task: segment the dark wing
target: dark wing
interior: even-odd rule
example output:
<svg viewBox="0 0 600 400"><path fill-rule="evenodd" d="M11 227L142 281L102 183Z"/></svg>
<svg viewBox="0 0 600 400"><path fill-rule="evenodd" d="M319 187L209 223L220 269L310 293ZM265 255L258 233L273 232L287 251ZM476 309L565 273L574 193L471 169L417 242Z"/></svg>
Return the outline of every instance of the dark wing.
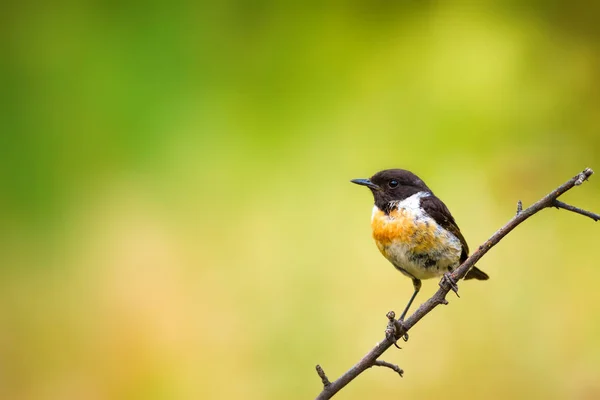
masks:
<svg viewBox="0 0 600 400"><path fill-rule="evenodd" d="M454 234L460 241L462 246L462 250L460 260L461 263L467 259L469 251L467 243L450 212L444 203L434 195L432 195L421 198L421 206L426 213L435 220L438 225Z"/></svg>
<svg viewBox="0 0 600 400"><path fill-rule="evenodd" d="M452 215L444 203L439 199L433 195L427 197L421 198L421 206L427 214L433 218L441 227L449 231L457 237L460 241L462 246L462 250L460 258L460 263L463 263L468 257L469 250L465 239L461 233ZM486 280L490 278L486 273L474 266L466 273L465 280L471 279Z"/></svg>

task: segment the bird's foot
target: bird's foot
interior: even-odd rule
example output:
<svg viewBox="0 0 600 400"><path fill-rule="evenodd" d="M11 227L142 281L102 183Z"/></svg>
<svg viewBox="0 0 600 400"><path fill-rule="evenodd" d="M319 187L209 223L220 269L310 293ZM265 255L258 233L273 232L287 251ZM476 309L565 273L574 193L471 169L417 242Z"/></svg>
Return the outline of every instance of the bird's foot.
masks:
<svg viewBox="0 0 600 400"><path fill-rule="evenodd" d="M457 282L453 279L452 274L448 272L443 275L443 276L441 281L439 285L444 289L452 290L457 296L458 297L460 297L458 293L458 289Z"/></svg>
<svg viewBox="0 0 600 400"><path fill-rule="evenodd" d="M395 320L395 311L391 311L386 314L389 321L385 333L387 339L392 340L395 347L402 349L398 346L397 342L399 338L397 336L398 332L405 332L401 337L405 342L408 341L409 337L403 324L403 320Z"/></svg>

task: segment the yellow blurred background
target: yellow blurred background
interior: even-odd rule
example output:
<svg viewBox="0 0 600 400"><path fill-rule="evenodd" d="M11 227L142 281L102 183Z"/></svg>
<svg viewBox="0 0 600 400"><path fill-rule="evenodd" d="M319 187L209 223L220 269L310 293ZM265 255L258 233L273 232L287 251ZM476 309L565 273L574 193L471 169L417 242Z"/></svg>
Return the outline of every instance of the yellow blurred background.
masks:
<svg viewBox="0 0 600 400"><path fill-rule="evenodd" d="M303 399L316 397L322 387L313 367L320 362L332 380L348 369L383 336L387 310L402 311L413 286L379 254L370 236L371 194L348 181L396 166L417 172L450 208L473 250L514 214L518 198L527 206L586 167L600 169L600 6L587 2L390 2L386 1L282 2L247 0L197 3L39 2L8 2L1 6L0 263L0 399ZM416 399L600 399L600 271L598 257L600 224L563 210L545 210L518 228L477 264L491 276L490 281L461 283L461 298L435 310L411 331L411 340L383 357L406 370L403 380L387 369L370 369L338 394L339 399L391 398ZM566 194L561 200L600 213L600 177ZM417 305L437 290L437 280L425 281Z"/></svg>

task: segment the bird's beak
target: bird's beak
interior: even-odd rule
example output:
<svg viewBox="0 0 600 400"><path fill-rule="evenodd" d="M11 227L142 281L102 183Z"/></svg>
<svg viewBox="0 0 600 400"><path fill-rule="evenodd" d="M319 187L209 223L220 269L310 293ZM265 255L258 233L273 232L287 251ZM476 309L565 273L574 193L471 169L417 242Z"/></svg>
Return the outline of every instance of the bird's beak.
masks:
<svg viewBox="0 0 600 400"><path fill-rule="evenodd" d="M380 190L380 187L377 185L373 183L368 179L355 179L351 180L351 182L356 184L369 187L371 189L376 190Z"/></svg>

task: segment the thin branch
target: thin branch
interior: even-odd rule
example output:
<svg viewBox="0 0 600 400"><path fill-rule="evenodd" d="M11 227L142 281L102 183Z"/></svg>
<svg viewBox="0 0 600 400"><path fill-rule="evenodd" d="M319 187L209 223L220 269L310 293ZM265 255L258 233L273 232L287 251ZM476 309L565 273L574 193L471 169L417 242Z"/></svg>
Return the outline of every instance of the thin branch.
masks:
<svg viewBox="0 0 600 400"><path fill-rule="evenodd" d="M376 360L373 364L373 366L377 366L386 367L391 369L396 372L402 377L404 372L399 366L382 360Z"/></svg>
<svg viewBox="0 0 600 400"><path fill-rule="evenodd" d="M580 214L588 217L594 219L592 220L596 221L600 220L600 215L595 213L584 210L577 207L572 206L566 203L562 202L558 200L554 200L553 205L555 207L560 209L560 208Z"/></svg>
<svg viewBox="0 0 600 400"><path fill-rule="evenodd" d="M441 279L440 287L433 296L420 306L409 318L402 322L395 319L393 312L387 314L389 321L386 331L386 337L372 349L355 365L336 380L329 384L325 384L321 393L317 396L316 400L329 399L345 386L368 368L376 365L378 358L401 337L406 337L407 332L419 321L436 307L441 304L447 304L446 296L451 287L447 279ZM519 212L505 225L496 232L473 253L451 275L452 280L457 281L463 278L472 266L482 258L487 252L516 227L530 217L543 209L551 207L559 207L596 219L598 215L571 206L563 207L561 202L557 206L556 199L570 189L581 184L593 174L592 170L587 168L528 208ZM319 373L322 379L324 374Z"/></svg>

